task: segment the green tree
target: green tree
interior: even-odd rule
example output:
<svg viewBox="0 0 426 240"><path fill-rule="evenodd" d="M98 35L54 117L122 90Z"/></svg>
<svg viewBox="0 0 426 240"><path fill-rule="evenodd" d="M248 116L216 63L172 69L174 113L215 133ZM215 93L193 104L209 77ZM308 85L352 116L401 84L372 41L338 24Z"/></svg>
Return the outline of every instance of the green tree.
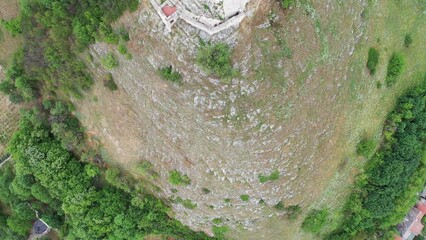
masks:
<svg viewBox="0 0 426 240"><path fill-rule="evenodd" d="M227 44L221 43L211 44L213 43L202 43L198 50L197 57L197 62L201 68L209 74L213 74L221 78L232 78L235 74L235 70L233 70L231 60L231 52L230 48Z"/></svg>

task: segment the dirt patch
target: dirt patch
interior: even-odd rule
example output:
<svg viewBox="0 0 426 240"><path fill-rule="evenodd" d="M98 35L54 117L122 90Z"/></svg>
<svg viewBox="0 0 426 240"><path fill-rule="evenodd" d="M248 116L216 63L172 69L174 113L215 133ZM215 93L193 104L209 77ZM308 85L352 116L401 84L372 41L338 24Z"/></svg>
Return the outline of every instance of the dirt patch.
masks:
<svg viewBox="0 0 426 240"><path fill-rule="evenodd" d="M10 33L0 25L0 64L4 67L6 66L8 61L17 48L22 45L22 39L18 36L13 38ZM0 19L8 20L17 16L19 11L18 1L14 0L0 0Z"/></svg>

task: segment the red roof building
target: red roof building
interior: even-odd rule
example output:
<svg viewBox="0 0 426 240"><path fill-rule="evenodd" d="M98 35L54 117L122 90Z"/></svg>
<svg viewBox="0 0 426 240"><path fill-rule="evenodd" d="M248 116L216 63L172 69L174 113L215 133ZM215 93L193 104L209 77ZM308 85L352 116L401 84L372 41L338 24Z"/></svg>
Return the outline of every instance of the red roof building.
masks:
<svg viewBox="0 0 426 240"><path fill-rule="evenodd" d="M165 17L168 17L172 15L177 11L177 7L175 6L171 6L167 5L163 7L162 9L163 13L167 16Z"/></svg>
<svg viewBox="0 0 426 240"><path fill-rule="evenodd" d="M411 210L406 216L403 221L402 223L398 224L397 228L401 236L397 236L396 235L395 240L412 240L413 238L421 233L424 227L424 226L421 221L424 216L426 213L426 201L425 199L421 199Z"/></svg>

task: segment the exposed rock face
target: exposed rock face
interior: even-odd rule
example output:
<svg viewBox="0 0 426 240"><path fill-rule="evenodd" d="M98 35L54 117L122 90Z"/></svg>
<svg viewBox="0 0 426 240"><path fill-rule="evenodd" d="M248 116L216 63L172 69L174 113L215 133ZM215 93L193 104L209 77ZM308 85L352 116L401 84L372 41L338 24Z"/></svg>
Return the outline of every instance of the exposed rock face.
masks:
<svg viewBox="0 0 426 240"><path fill-rule="evenodd" d="M165 37L163 22L146 1L137 15L126 15L120 22L131 29L130 51L134 56L133 60L120 59L120 67L112 71L115 80L131 99L130 105L140 126L123 126L123 128L134 127L131 138L136 138L140 146L136 149L111 149L111 151L124 151L135 157L132 166L142 159L149 160L161 176L157 183L163 191L160 196L171 198L179 196L183 199L189 199L198 206L194 209L188 209L179 204L173 205L177 218L194 229L210 231L212 219L221 217L229 227L241 226L248 229L256 229L256 223L280 212L266 211L267 207L282 201L287 205L296 203L307 207L318 198L337 166L334 149L338 148L339 122L344 120L340 114L343 109L339 106L349 58L363 33L364 23L361 14L367 1L354 0L343 7L331 0L313 4L300 5L295 8L293 15L283 27L283 32L261 24L268 23L267 12L262 9L269 7L261 4L261 0L254 0L247 6L252 13L240 29L230 29L211 37L183 22L178 22L173 32ZM202 72L193 62L200 37L207 41L225 41L235 48L235 67L241 71L241 77L233 79L229 84ZM165 82L157 76L157 69L170 63L184 75L184 83L180 86ZM327 17L335 12L349 22L336 23L336 30L348 25L352 28L338 33L340 40L317 25L316 20L325 26L332 22ZM274 31L280 32L292 51L292 57L272 59L276 46ZM168 182L169 171L176 169L188 175L193 182L188 187L173 187ZM258 179L259 174L267 175L275 170L279 170L280 178L276 181L261 184ZM92 47L92 53L96 56L104 55L108 50L108 45L97 44ZM239 200L244 193L250 196L249 202ZM104 136L105 141L114 141L115 135ZM204 194L202 188L208 188L212 193ZM270 66L269 72L261 70ZM258 204L262 199L267 205ZM281 19L287 15L280 13ZM334 45L338 42L345 45Z"/></svg>

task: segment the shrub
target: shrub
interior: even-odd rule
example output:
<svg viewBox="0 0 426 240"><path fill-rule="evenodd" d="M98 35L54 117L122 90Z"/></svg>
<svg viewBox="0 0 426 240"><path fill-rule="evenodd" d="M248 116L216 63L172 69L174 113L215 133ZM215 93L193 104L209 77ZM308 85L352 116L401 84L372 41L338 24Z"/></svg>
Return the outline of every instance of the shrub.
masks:
<svg viewBox="0 0 426 240"><path fill-rule="evenodd" d="M245 195L241 195L240 198L241 200L247 202L245 201L249 201L250 198L249 195L243 194Z"/></svg>
<svg viewBox="0 0 426 240"><path fill-rule="evenodd" d="M363 156L368 159L371 158L374 153L376 148L376 142L370 139L362 139L357 145L357 153L358 155Z"/></svg>
<svg viewBox="0 0 426 240"><path fill-rule="evenodd" d="M120 27L118 30L118 34L123 41L127 42L131 39L130 38L129 34L126 28L124 27Z"/></svg>
<svg viewBox="0 0 426 240"><path fill-rule="evenodd" d="M235 73L232 67L231 58L231 53L230 48L227 44L221 43L212 44L210 43L202 43L198 50L197 57L197 62L203 70L207 72L208 74L212 74L216 75L221 78L231 78Z"/></svg>
<svg viewBox="0 0 426 240"><path fill-rule="evenodd" d="M108 70L112 69L118 66L119 65L118 61L113 53L109 53L107 54L101 58L101 63L104 68Z"/></svg>
<svg viewBox="0 0 426 240"><path fill-rule="evenodd" d="M123 55L127 55L128 54L128 50L125 44L122 43L118 45L118 52Z"/></svg>
<svg viewBox="0 0 426 240"><path fill-rule="evenodd" d="M292 220L296 219L301 212L301 209L299 205L291 205L285 208L286 214L288 218L288 219Z"/></svg>
<svg viewBox="0 0 426 240"><path fill-rule="evenodd" d="M3 20L2 19L0 23L4 26L4 28L10 32L13 37L14 37L17 35L22 33L21 23L21 19L19 18L15 18L8 21Z"/></svg>
<svg viewBox="0 0 426 240"><path fill-rule="evenodd" d="M388 66L387 69L386 82L387 86L392 86L397 80L397 79L401 74L403 70L405 64L405 60L402 54L398 53L394 53L389 60Z"/></svg>
<svg viewBox="0 0 426 240"><path fill-rule="evenodd" d="M183 174L176 170L174 170L169 173L169 182L173 185L189 185L191 184L191 180L190 179L187 175L183 175Z"/></svg>
<svg viewBox="0 0 426 240"><path fill-rule="evenodd" d="M409 34L409 33L405 35L404 42L404 46L407 48L409 48L413 41L411 34Z"/></svg>
<svg viewBox="0 0 426 240"><path fill-rule="evenodd" d="M367 66L370 71L370 74L373 75L376 73L376 68L378 64L379 60L379 52L374 48L370 48L368 53L368 57Z"/></svg>
<svg viewBox="0 0 426 240"><path fill-rule="evenodd" d="M119 88L118 87L114 81L113 77L111 73L110 73L108 74L107 75L107 76L104 81L104 86L110 90L111 91L115 91Z"/></svg>
<svg viewBox="0 0 426 240"><path fill-rule="evenodd" d="M326 223L329 214L327 209L323 209L321 210L314 210L310 211L304 220L302 224L302 229L308 232L316 234L320 232L323 227Z"/></svg>
<svg viewBox="0 0 426 240"><path fill-rule="evenodd" d="M226 226L213 226L212 229L215 236L216 237L220 239L223 239L224 235L229 231L229 228Z"/></svg>
<svg viewBox="0 0 426 240"><path fill-rule="evenodd" d="M190 199L186 199L184 200L180 197L179 196L175 198L175 202L182 205L183 206L188 209L195 209L197 206L197 204L193 203Z"/></svg>
<svg viewBox="0 0 426 240"><path fill-rule="evenodd" d="M88 164L84 166L86 175L92 178L98 175L99 175L100 171L99 169L96 165L92 164Z"/></svg>
<svg viewBox="0 0 426 240"><path fill-rule="evenodd" d="M285 210L285 207L282 201L279 201L275 206L274 204L274 208L281 211Z"/></svg>
<svg viewBox="0 0 426 240"><path fill-rule="evenodd" d="M281 5L283 9L287 9L295 3L295 0L280 0Z"/></svg>
<svg viewBox="0 0 426 240"><path fill-rule="evenodd" d="M143 160L142 162L138 164L136 168L139 173L144 176L148 177L153 180L159 177L159 175L153 168L153 164L150 162L146 160Z"/></svg>
<svg viewBox="0 0 426 240"><path fill-rule="evenodd" d="M176 71L173 71L173 67L171 65L169 66L160 68L159 71L160 76L165 80L171 81L172 82L181 83L182 79L182 77L180 73Z"/></svg>
<svg viewBox="0 0 426 240"><path fill-rule="evenodd" d="M220 218L216 218L212 220L212 223L216 225L222 224L223 220Z"/></svg>
<svg viewBox="0 0 426 240"><path fill-rule="evenodd" d="M274 170L271 174L266 176L266 175L259 174L258 177L260 183L265 183L265 182L278 180L278 179L280 175L279 171L278 170Z"/></svg>
<svg viewBox="0 0 426 240"><path fill-rule="evenodd" d="M208 194L212 192L210 190L206 188L202 188L202 191L204 194Z"/></svg>

